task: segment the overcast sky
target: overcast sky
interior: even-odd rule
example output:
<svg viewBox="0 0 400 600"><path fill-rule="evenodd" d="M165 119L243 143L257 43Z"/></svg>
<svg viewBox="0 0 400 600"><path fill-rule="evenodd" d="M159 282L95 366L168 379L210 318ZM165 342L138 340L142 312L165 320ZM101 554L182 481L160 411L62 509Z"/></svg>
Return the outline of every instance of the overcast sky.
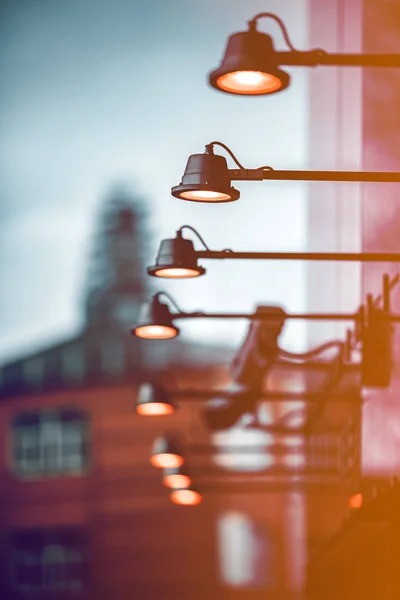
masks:
<svg viewBox="0 0 400 600"><path fill-rule="evenodd" d="M218 93L206 84L206 73L219 64L228 34L245 28L246 21L259 11L276 11L287 24L295 45L307 48L305 0L0 0L0 332L0 360L5 360L73 334L82 324L81 300L96 210L113 182L123 181L147 201L153 235L151 246L155 252L161 238L171 236L184 222L197 228L212 248L243 250L301 250L305 241L305 185L300 183L268 182L239 183L242 196L237 203L215 206L183 202L170 197L170 188L179 182L189 154L203 151L206 143L218 139L229 145L248 168L268 164L278 168L302 168L306 165L307 103L306 71L299 69L288 90L271 98L239 98ZM289 310L304 309L304 269L300 263L232 262L207 261L208 275L193 281L170 282L159 287L170 291L185 310L250 311L259 302L279 303ZM182 329L193 338L237 343L245 324L208 322L186 323ZM265 20L260 27L273 35L282 49L284 43L275 23ZM290 325L287 343L297 345L301 340L301 326Z"/></svg>

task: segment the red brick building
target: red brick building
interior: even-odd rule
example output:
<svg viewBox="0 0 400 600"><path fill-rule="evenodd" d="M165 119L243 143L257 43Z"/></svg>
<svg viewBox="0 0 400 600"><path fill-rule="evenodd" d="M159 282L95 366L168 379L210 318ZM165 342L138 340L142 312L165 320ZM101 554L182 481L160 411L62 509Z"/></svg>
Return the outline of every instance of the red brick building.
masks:
<svg viewBox="0 0 400 600"><path fill-rule="evenodd" d="M351 433L346 428L358 401L358 385L350 371L341 388L350 392L351 401L326 405L312 437L273 435L260 429L238 427L210 436L201 417L201 401L181 402L179 411L169 417L145 418L135 414L134 403L139 382L150 379L162 380L167 387L220 389L231 384L229 368L233 352L223 348L187 344L179 339L165 342L139 340L127 334L147 293L140 240L143 224L129 197L119 190L106 206L95 241L86 297L86 324L81 333L69 340L1 367L0 400L0 506L1 599L48 598L107 599L156 598L296 599L303 587L308 538L315 541L338 527L358 478L357 423ZM170 500L159 473L149 463L153 438L172 428L183 433L194 482L203 494L203 501L196 507L175 506ZM265 389L293 391L322 385L326 364L316 365L310 378L286 365L279 365L266 378ZM295 418L303 403L269 403L262 404L260 420L286 419L285 412L294 410ZM337 426L333 437L326 434L326 427Z"/></svg>

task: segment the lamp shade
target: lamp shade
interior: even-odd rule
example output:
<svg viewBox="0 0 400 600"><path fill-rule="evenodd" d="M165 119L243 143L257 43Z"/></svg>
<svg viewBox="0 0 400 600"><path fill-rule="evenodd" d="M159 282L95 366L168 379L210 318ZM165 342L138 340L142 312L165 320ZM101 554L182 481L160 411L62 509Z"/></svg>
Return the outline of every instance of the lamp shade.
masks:
<svg viewBox="0 0 400 600"><path fill-rule="evenodd" d="M166 487L174 489L184 489L188 488L191 484L191 478L185 466L180 466L182 467L168 468L164 469L163 476L163 482Z"/></svg>
<svg viewBox="0 0 400 600"><path fill-rule="evenodd" d="M201 494L197 491L191 488L185 488L183 489L173 489L170 494L170 498L172 502L179 505L190 506L194 506L200 504L202 498Z"/></svg>
<svg viewBox="0 0 400 600"><path fill-rule="evenodd" d="M137 326L131 330L131 334L141 338L150 339L169 339L175 337L179 334L179 329L174 326L168 305L161 303L157 295L152 298L152 300L143 304L142 308L140 312Z"/></svg>
<svg viewBox="0 0 400 600"><path fill-rule="evenodd" d="M205 268L197 266L197 258L193 243L190 239L185 239L179 233L176 238L163 240L161 243L156 259L156 264L147 268L147 273L152 276L163 278L178 278L180 279L197 277L205 273Z"/></svg>
<svg viewBox="0 0 400 600"><path fill-rule="evenodd" d="M278 67L276 55L270 35L253 30L236 33L230 36L227 43L224 56L220 66L209 74L209 82L212 87L227 93L242 95L265 95L281 91L288 87L290 80L289 75Z"/></svg>
<svg viewBox="0 0 400 600"><path fill-rule="evenodd" d="M202 154L194 154L189 157L181 183L179 185L172 188L171 193L175 197L190 201L222 203L237 200L240 196L240 192L231 186L231 180L226 159L222 156L207 152Z"/></svg>
<svg viewBox="0 0 400 600"><path fill-rule="evenodd" d="M150 461L152 465L158 468L173 468L180 467L184 461L181 451L180 445L175 436L171 434L167 434L167 435L156 438L153 445L151 458Z"/></svg>
<svg viewBox="0 0 400 600"><path fill-rule="evenodd" d="M144 383L140 386L136 402L136 412L142 416L162 416L171 414L176 410L176 405L171 400L165 389L162 386L151 383Z"/></svg>

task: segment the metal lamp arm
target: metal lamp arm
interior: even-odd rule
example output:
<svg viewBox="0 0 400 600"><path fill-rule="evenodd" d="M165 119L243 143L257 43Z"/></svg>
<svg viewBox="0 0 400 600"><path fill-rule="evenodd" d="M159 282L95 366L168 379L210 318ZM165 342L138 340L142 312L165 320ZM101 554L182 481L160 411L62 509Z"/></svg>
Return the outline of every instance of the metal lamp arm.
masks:
<svg viewBox="0 0 400 600"><path fill-rule="evenodd" d="M268 18L273 20L278 24L289 51L279 51L275 52L275 57L278 65L295 66L343 66L366 67L400 67L400 54L361 54L339 53L331 53L319 48L303 51L297 50L293 45L291 41L286 27L282 20L276 15L272 13L265 12L258 14L248 22L250 32L256 30L258 20L262 18Z"/></svg>

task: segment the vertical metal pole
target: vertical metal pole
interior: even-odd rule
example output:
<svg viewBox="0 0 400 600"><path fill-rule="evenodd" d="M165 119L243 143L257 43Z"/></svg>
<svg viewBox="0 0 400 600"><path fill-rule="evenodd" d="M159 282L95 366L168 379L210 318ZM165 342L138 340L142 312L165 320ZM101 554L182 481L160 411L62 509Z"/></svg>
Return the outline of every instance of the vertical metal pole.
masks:
<svg viewBox="0 0 400 600"><path fill-rule="evenodd" d="M364 334L366 315L365 314L365 306L361 305L358 312L359 318L360 319L356 322L355 337L357 342L359 342L363 340Z"/></svg>
<svg viewBox="0 0 400 600"><path fill-rule="evenodd" d="M383 309L386 315L390 314L390 287L391 287L389 274L384 274L383 277L383 292L382 296L383 300Z"/></svg>
<svg viewBox="0 0 400 600"><path fill-rule="evenodd" d="M368 294L366 299L367 301L366 313L366 317L367 325L370 326L373 312L374 312L375 308L373 295L372 294Z"/></svg>

